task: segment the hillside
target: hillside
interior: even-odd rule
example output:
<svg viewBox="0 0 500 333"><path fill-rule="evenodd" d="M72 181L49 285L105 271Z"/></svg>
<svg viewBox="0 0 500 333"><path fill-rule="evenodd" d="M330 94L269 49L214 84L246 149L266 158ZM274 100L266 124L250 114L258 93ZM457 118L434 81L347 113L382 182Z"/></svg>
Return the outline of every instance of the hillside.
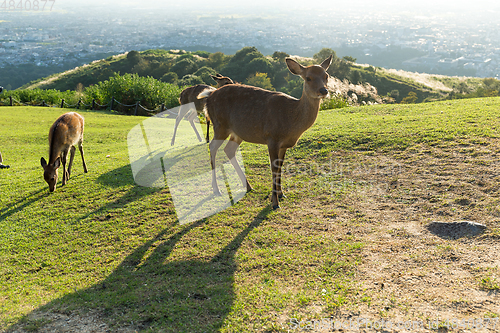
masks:
<svg viewBox="0 0 500 333"><path fill-rule="evenodd" d="M4 129L1 150L7 169L1 170L0 227L0 331L5 332L160 332L289 332L311 325L345 322L372 323L417 323L412 332L435 332L449 324L482 325L484 332L498 332L500 309L500 276L499 263L500 211L499 207L500 97L401 105L379 105L320 111L316 124L304 134L285 159L283 180L287 197L276 212L269 207L271 180L266 146L243 143L241 149L247 176L255 189L224 211L181 226L171 188L145 188L135 185L128 154L127 137L133 127L152 118L122 116L106 111L79 111L86 119L84 148L88 171L85 175L77 153L69 183L49 195L39 159L47 154L47 131L61 109L34 107L0 107L0 127ZM427 227L431 221L449 222L467 220L485 224L484 234L455 239L432 232ZM194 149L179 143L174 156L180 160ZM169 147L172 126L165 127L165 147ZM386 331L407 332L404 328L393 327ZM205 143L200 148L209 158Z"/></svg>
<svg viewBox="0 0 500 333"><path fill-rule="evenodd" d="M284 62L285 54L277 52L271 56L265 57L254 48L247 47L239 51L233 56L227 56L221 53L150 50L113 56L27 84L21 89L32 89L36 88L64 90L79 90L107 79L115 73L136 73L143 76L151 76L161 81L183 85L191 85L200 83L214 84L208 75L218 72L239 81L285 92L297 97L301 95L301 85L286 69ZM380 97L391 96L395 102L401 102L411 92L416 93L418 102L443 99L461 84L466 86L470 92L480 84L480 79L473 79L403 72L350 63L337 58L329 73L338 79L336 86L331 90L338 90L347 95L351 91L362 91L363 89L349 87L348 81L360 86L368 84L375 87ZM300 58L304 62L314 63L314 59ZM378 99L366 96L366 101L375 101ZM255 73L266 73L263 77L255 77Z"/></svg>

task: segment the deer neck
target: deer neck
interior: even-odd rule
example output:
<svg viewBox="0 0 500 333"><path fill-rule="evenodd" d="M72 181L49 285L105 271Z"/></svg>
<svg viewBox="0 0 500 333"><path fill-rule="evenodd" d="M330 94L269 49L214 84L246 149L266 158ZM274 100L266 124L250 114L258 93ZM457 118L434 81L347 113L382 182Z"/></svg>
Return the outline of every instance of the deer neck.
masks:
<svg viewBox="0 0 500 333"><path fill-rule="evenodd" d="M298 103L297 109L299 114L298 115L299 121L307 128L311 127L314 123L317 117L321 101L321 98L312 98L307 95L305 91L303 91L302 95Z"/></svg>

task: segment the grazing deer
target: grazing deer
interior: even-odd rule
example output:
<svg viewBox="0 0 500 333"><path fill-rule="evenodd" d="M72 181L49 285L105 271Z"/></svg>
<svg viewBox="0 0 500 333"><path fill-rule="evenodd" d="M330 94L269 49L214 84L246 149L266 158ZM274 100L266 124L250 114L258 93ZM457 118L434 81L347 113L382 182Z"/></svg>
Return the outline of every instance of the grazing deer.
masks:
<svg viewBox="0 0 500 333"><path fill-rule="evenodd" d="M0 154L0 169L6 169L11 167L8 165L4 165L3 163L3 159L1 153Z"/></svg>
<svg viewBox="0 0 500 333"><path fill-rule="evenodd" d="M197 112L189 115L187 120L189 121L197 136L201 143L202 139L198 132L194 123L194 119L197 117L197 113L203 114L206 102L206 98L198 99L198 95L202 92L208 90L215 90L216 88L203 84L199 84L185 89L181 92L179 100L181 106L178 113L171 142L171 146L175 144L175 138L178 126L183 117L191 110L192 103L193 103ZM216 74L215 76L211 75L211 76L217 83L217 88L221 87L225 85L235 83L228 77L223 76L220 74ZM209 131L210 119L206 118L207 127L206 142L209 143Z"/></svg>
<svg viewBox="0 0 500 333"><path fill-rule="evenodd" d="M286 63L291 73L301 76L304 81L302 97L297 99L283 93L270 91L255 87L244 85L229 85L213 90L203 92L199 97L207 97L206 105L208 114L213 124L214 136L209 146L210 150L212 171L212 185L214 194L220 195L216 179L215 164L216 153L226 138L230 136L229 141L224 149L247 191L253 190L241 169L235 157L236 150L242 141L268 145L273 182L272 199L273 210L279 208L279 203L278 199L284 197L281 185L281 171L287 148L293 147L304 132L313 125L317 117L321 100L328 95L327 85L328 75L326 71L331 64L332 55L320 64L304 67L291 58L286 58Z"/></svg>
<svg viewBox="0 0 500 333"><path fill-rule="evenodd" d="M44 170L44 180L48 183L50 192L55 190L58 177L58 169L62 161L63 169L63 174L62 185L66 184L70 177L72 164L76 148L75 146L78 145L82 159L84 172L87 173L87 167L84 158L84 154L82 145L83 141L84 119L81 115L75 112L70 112L60 116L51 127L49 131L49 160L48 164L42 156L41 160L41 164ZM68 168L66 171L66 161L68 153L71 149L71 153Z"/></svg>

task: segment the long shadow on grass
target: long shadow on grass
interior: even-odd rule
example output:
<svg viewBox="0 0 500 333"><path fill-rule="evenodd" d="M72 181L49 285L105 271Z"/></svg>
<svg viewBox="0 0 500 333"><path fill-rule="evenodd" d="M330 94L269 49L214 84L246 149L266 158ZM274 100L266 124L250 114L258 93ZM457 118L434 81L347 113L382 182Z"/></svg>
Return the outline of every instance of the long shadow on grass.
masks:
<svg viewBox="0 0 500 333"><path fill-rule="evenodd" d="M45 196L47 191L49 190L45 187L42 188L27 195L21 199L16 202L10 203L8 207L0 209L0 221L4 220L8 217L21 211L32 204L41 199Z"/></svg>
<svg viewBox="0 0 500 333"><path fill-rule="evenodd" d="M235 255L244 240L252 230L258 227L271 210L267 207L261 211L247 227L239 232L230 242L219 250L217 254L210 258L200 258L194 254L192 259L175 261L169 258L177 247L182 247L182 238L205 223L205 219L190 224L169 236L172 228L165 229L133 252L103 281L87 289L67 295L35 310L33 314L57 311L58 308L71 308L73 304L78 308L85 304L90 309L97 309L109 324L111 331L126 327L139 331L162 332L215 332L220 330L235 301L234 276L236 269ZM19 322L29 322L29 315Z"/></svg>

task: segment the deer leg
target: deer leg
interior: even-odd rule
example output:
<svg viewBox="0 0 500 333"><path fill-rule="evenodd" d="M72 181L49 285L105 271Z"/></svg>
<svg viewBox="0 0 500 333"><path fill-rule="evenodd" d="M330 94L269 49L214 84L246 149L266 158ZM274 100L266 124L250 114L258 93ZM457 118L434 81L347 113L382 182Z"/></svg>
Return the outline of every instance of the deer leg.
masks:
<svg viewBox="0 0 500 333"><path fill-rule="evenodd" d="M203 140L198 131L197 130L196 125L194 123L194 119L198 118L197 117L197 113L195 112L194 112L188 116L188 120L190 123L199 141L202 142Z"/></svg>
<svg viewBox="0 0 500 333"><path fill-rule="evenodd" d="M68 151L66 150L61 153L61 160L63 167L63 173L62 186L63 186L67 183L68 177L67 171L66 168L66 163Z"/></svg>
<svg viewBox="0 0 500 333"><path fill-rule="evenodd" d="M178 126L183 117L185 116L190 109L190 106L186 104L184 104L180 106L178 114L176 118L176 122L174 127L174 131L171 142L171 146L175 144L175 138Z"/></svg>
<svg viewBox="0 0 500 333"><path fill-rule="evenodd" d="M235 136L236 135L231 135L230 139L224 149L225 152L231 163L235 169L241 181L243 186L246 187L247 193L254 189L249 183L238 162L235 156L238 148L242 141L240 138Z"/></svg>
<svg viewBox="0 0 500 333"><path fill-rule="evenodd" d="M84 154L82 142L81 140L79 143L79 149L82 159L83 166L84 172L85 173L87 173L88 172L86 164L84 158Z"/></svg>
<svg viewBox="0 0 500 333"><path fill-rule="evenodd" d="M274 162L277 163L277 176L276 180L277 184L277 193L278 199L281 199L286 197L283 193L281 186L282 167L283 165L286 152L287 148L280 148L279 153L278 159Z"/></svg>
<svg viewBox="0 0 500 333"><path fill-rule="evenodd" d="M209 141L209 129L210 121L207 117L206 122L207 126L206 137L206 143L209 143L210 139Z"/></svg>
<svg viewBox="0 0 500 333"><path fill-rule="evenodd" d="M212 186L214 195L220 196L221 194L218 187L216 176L215 162L216 162L215 158L216 158L217 151L220 147L224 141L225 140L217 140L214 138L210 143L209 145L211 162L212 174Z"/></svg>
<svg viewBox="0 0 500 333"><path fill-rule="evenodd" d="M71 174L71 170L74 157L76 149L75 145L70 148L70 160L68 166L67 174L68 174L67 180L69 180Z"/></svg>
<svg viewBox="0 0 500 333"><path fill-rule="evenodd" d="M270 162L272 175L272 195L271 199L273 208L275 210L280 208L278 198L278 188L281 189L280 184L278 187L278 174L279 166L279 153L280 149L276 145L272 144L268 144L268 149L270 158Z"/></svg>

